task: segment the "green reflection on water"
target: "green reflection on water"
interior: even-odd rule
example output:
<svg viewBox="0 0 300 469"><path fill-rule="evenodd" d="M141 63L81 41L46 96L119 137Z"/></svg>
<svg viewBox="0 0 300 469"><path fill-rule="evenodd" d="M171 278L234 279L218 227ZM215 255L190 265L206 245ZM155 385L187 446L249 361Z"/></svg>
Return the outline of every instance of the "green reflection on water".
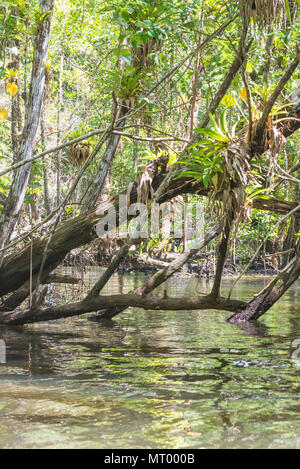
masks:
<svg viewBox="0 0 300 469"><path fill-rule="evenodd" d="M229 448L291 448L300 447L300 421L299 412L300 366L291 359L293 340L300 338L299 283L256 325L240 328L223 322L227 314L213 311L191 312L145 312L137 310L128 310L111 325L105 327L81 318L31 326L24 329L0 329L0 336L7 343L7 365L0 365L0 447L5 448ZM169 296L194 295L196 291L206 291L210 285L205 281L177 277L168 282ZM144 281L144 275L113 276L103 294L126 292ZM263 278L245 278L238 287L235 296L247 298L260 289L267 280ZM98 274L97 269L89 269L85 276L83 289L63 287L60 292L62 299L78 298ZM232 281L226 279L223 289L227 289Z"/></svg>

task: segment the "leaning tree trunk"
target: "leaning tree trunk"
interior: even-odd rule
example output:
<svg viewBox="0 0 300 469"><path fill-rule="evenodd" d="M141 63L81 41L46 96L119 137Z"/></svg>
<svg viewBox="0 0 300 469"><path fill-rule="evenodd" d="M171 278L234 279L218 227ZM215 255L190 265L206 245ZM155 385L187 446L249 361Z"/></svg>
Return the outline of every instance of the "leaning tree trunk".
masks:
<svg viewBox="0 0 300 469"><path fill-rule="evenodd" d="M63 16L63 27L64 31L63 36L60 52L61 57L60 58L60 64L58 84L57 107L57 116L56 120L57 128L57 146L59 146L61 142L61 116L63 104L63 85L64 63L64 53L65 31L65 19ZM61 150L58 150L56 157L56 203L58 207L61 201L61 156ZM65 4L64 0L62 2L62 9L64 12Z"/></svg>
<svg viewBox="0 0 300 469"><path fill-rule="evenodd" d="M219 254L217 262L216 271L214 282L211 293L212 298L219 298L220 296L221 282L227 255L230 236L232 222L233 220L233 216L228 215L225 223L224 230L222 234L222 238L219 247Z"/></svg>
<svg viewBox="0 0 300 469"><path fill-rule="evenodd" d="M45 62L47 57L50 31L51 21L51 14L54 4L54 0L40 0L40 7L45 16L38 28L38 32L35 43L32 70L31 84L28 102L27 102L25 122L19 152L18 160L26 160L31 158L35 147L35 141L39 123L44 93L45 75ZM16 171L7 201L0 222L0 248L4 247L10 239L16 224L23 205L31 170L31 164L23 166Z"/></svg>
<svg viewBox="0 0 300 469"><path fill-rule="evenodd" d="M105 188L105 183L110 172L112 163L116 152L118 148L121 137L121 135L111 134L106 147L101 163L99 170L97 174L93 180L88 191L82 212L85 213L94 208L97 204L102 193ZM125 125L126 121L126 116L129 112L129 108L122 105L120 111L118 118L118 130L122 130Z"/></svg>
<svg viewBox="0 0 300 469"><path fill-rule="evenodd" d="M42 160L43 164L43 173L44 195L44 205L46 216L48 216L51 212L51 206L49 190L48 172L48 168L45 162L45 159ZM44 150L46 141L45 132L44 110L42 110L40 123L41 141L43 150Z"/></svg>
<svg viewBox="0 0 300 469"><path fill-rule="evenodd" d="M235 323L246 322L252 320L256 320L271 308L283 295L290 287L294 283L296 282L300 274L300 252L298 246L298 253L286 267L283 271L279 273L275 279L271 281L269 285L250 301L247 306L242 312L238 312L233 314L227 318L227 322Z"/></svg>

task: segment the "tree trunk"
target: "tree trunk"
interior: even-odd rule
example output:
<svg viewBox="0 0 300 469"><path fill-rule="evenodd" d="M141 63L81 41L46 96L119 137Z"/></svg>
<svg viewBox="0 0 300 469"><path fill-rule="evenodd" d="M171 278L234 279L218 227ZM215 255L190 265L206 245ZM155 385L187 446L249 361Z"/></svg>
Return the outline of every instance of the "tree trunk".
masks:
<svg viewBox="0 0 300 469"><path fill-rule="evenodd" d="M51 206L49 192L48 172L46 162L45 164L45 159L43 159L43 166L44 164L43 171L44 195L44 206L47 217L51 212ZM46 141L45 138L45 125L44 116L44 112L42 109L40 125L41 135L41 139L42 147L44 150Z"/></svg>
<svg viewBox="0 0 300 469"><path fill-rule="evenodd" d="M10 313L5 313L0 315L0 324L13 325L21 325L64 318L72 317L96 311L105 307L110 308L119 307L123 309L129 306L149 310L172 310L176 311L197 310L205 310L209 309L225 311L239 310L245 307L245 302L237 300L229 300L220 298L218 301L213 301L211 297L179 298L159 298L155 296L146 298L138 295L125 294L124 295L101 296L90 298L81 302L40 309L32 310L18 311Z"/></svg>
<svg viewBox="0 0 300 469"><path fill-rule="evenodd" d="M34 54L32 68L31 86L26 111L26 115L23 133L19 151L19 155L18 159L25 160L31 158L35 147L35 141L39 123L44 91L45 77L45 65L48 49L51 20L51 13L54 4L54 0L40 0L40 6L43 13L50 12L39 26L34 49ZM23 166L16 171L4 211L0 221L0 248L4 247L10 239L18 219L19 214L22 209L30 175L31 164Z"/></svg>
<svg viewBox="0 0 300 469"><path fill-rule="evenodd" d="M63 92L62 85L63 81L64 65L64 53L65 31L65 26L63 23L64 35L60 52L60 64L58 85L57 108L57 117L56 121L57 125L57 146L59 146L61 141L61 113L63 98ZM61 195L61 150L58 150L56 157L56 203L57 207L60 203ZM64 0L62 0L62 10L64 10L65 4Z"/></svg>
<svg viewBox="0 0 300 469"><path fill-rule="evenodd" d="M236 312L226 319L228 322L233 323L246 322L252 320L256 320L271 308L282 296L294 282L296 282L300 274L300 257L299 246L298 249L298 253L286 267L283 271L279 273L275 279L271 281L269 285L250 301L245 309L241 312Z"/></svg>
<svg viewBox="0 0 300 469"><path fill-rule="evenodd" d="M222 238L219 247L219 254L217 262L216 271L214 282L211 293L212 298L219 298L220 294L221 282L225 263L227 255L228 248L232 221L232 217L226 219L224 230L222 234Z"/></svg>
<svg viewBox="0 0 300 469"><path fill-rule="evenodd" d="M103 156L99 170L97 174L92 182L85 202L84 201L83 213L86 213L97 205L100 196L105 187L105 182L109 174L114 156L117 150L121 137L120 135L111 134L107 144L105 152ZM118 130L122 130L125 125L126 120L126 116L129 112L129 108L125 106L121 106L120 112L118 118L121 119L118 125Z"/></svg>

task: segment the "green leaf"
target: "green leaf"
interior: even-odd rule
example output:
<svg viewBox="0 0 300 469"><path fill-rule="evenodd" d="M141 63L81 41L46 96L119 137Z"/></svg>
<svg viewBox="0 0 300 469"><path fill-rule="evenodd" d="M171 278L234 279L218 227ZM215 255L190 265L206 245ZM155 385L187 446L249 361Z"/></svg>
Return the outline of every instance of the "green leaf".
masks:
<svg viewBox="0 0 300 469"><path fill-rule="evenodd" d="M266 189L261 189L257 190L250 194L249 195L249 199L255 199L257 195L258 195L269 190L269 188L264 188ZM265 196L260 198L265 198L269 199L271 197Z"/></svg>
<svg viewBox="0 0 300 469"><path fill-rule="evenodd" d="M226 109L221 115L220 121L220 125L223 132L228 135L229 130L228 132L227 118L227 114Z"/></svg>
<svg viewBox="0 0 300 469"><path fill-rule="evenodd" d="M287 0L285 0L286 12L287 17L290 23L292 22L291 19L291 14L290 10L289 1Z"/></svg>
<svg viewBox="0 0 300 469"><path fill-rule="evenodd" d="M252 73L253 71L253 67L251 63L247 63L246 67L246 71L249 73Z"/></svg>
<svg viewBox="0 0 300 469"><path fill-rule="evenodd" d="M206 189L207 189L209 184L211 180L211 176L210 173L208 173L204 175L202 181L203 179L203 184Z"/></svg>
<svg viewBox="0 0 300 469"><path fill-rule="evenodd" d="M222 104L227 107L233 107L236 103L236 101L234 95L231 94L227 94L222 98L221 103Z"/></svg>

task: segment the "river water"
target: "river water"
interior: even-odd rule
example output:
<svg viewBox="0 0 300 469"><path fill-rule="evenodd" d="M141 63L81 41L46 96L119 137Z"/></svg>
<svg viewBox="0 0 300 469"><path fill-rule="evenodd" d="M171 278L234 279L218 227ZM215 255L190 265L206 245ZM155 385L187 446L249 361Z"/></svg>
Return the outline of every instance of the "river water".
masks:
<svg viewBox="0 0 300 469"><path fill-rule="evenodd" d="M6 342L6 364L0 364L0 448L232 448L300 448L300 352L298 360L295 341L300 338L300 290L298 282L279 303L256 324L241 328L224 322L228 313L210 311L192 312L148 312L132 309L125 312L112 323L105 326L82 318L63 320L18 328L0 328L0 339ZM176 277L168 281L169 296L184 295L188 296L207 291L211 284L203 280ZM144 274L114 275L102 294L126 292L145 281ZM59 291L62 301L79 298L98 276L99 270L91 267L83 276L83 286L62 286ZM262 277L248 277L241 280L235 291L235 297L247 299L262 288L268 280ZM233 280L225 280L223 291L227 290Z"/></svg>

